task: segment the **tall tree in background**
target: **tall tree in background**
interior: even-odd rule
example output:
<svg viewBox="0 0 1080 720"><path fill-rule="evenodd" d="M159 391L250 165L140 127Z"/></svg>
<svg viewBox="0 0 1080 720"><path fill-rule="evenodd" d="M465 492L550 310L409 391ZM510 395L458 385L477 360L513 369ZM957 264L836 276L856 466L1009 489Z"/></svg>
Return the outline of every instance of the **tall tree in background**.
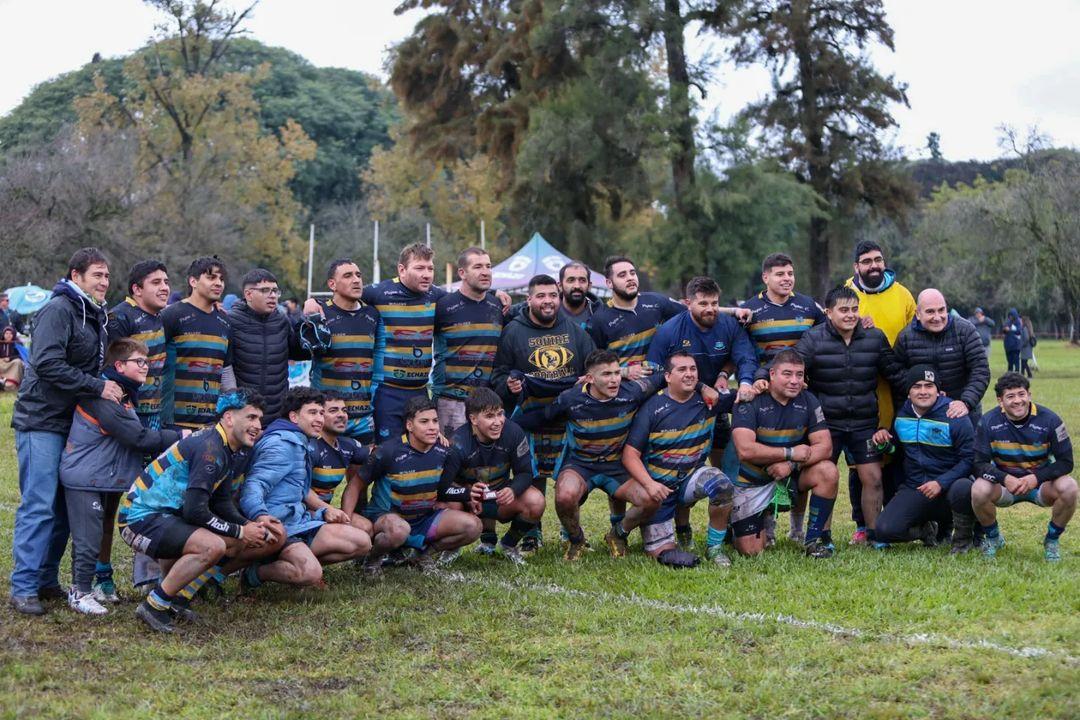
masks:
<svg viewBox="0 0 1080 720"><path fill-rule="evenodd" d="M849 213L862 202L875 211L898 216L915 201L915 188L893 169L881 134L896 124L888 109L889 102L908 104L904 86L878 72L868 59L867 49L876 42L893 49L893 35L880 0L748 0L730 31L735 39L733 57L738 64L764 64L773 74L773 92L764 100L749 107L745 113L762 127L768 147L825 201L834 215ZM833 255L829 216L817 216L809 222L809 255L813 294L821 297L834 280L831 263Z"/></svg>

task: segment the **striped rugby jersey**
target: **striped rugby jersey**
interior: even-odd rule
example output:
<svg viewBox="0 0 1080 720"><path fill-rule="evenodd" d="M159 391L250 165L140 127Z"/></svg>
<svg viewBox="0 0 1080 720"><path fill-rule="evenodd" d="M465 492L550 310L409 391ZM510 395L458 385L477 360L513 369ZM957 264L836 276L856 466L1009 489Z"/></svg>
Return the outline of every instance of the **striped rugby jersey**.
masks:
<svg viewBox="0 0 1080 720"><path fill-rule="evenodd" d="M349 467L362 467L366 462L369 455L369 449L352 438L343 435L336 438L336 446L330 444L325 438L320 436L311 441L312 471L312 489L323 502L331 503L336 490L345 478Z"/></svg>
<svg viewBox="0 0 1080 720"><path fill-rule="evenodd" d="M1073 455L1071 441L1065 424L1058 415L1044 406L1032 403L1028 418L1019 423L1012 422L998 406L983 415L977 428L975 446L975 472L1002 484L1006 475L1018 477L1034 474L1040 483L1057 479L1073 470Z"/></svg>
<svg viewBox="0 0 1080 720"><path fill-rule="evenodd" d="M364 287L362 298L364 302L374 306L378 310L380 318L379 331L376 338L376 362L377 383L408 390L421 389L428 385L432 366L432 349L436 302L448 293L434 284L426 293L416 293L395 278Z"/></svg>
<svg viewBox="0 0 1080 720"><path fill-rule="evenodd" d="M189 302L180 301L164 309L160 315L164 334L166 355L162 386L162 424L197 429L214 423L216 419L216 405L220 390L223 368L231 363L230 342L230 328L227 316L216 308L207 314Z"/></svg>
<svg viewBox="0 0 1080 720"><path fill-rule="evenodd" d="M651 478L674 489L688 476L704 464L711 450L717 413L729 411L736 393L727 393L710 409L698 391L684 402L677 402L665 389L649 398L637 411L625 443L641 451L641 459Z"/></svg>
<svg viewBox="0 0 1080 720"><path fill-rule="evenodd" d="M752 311L752 317L746 328L757 353L758 360L761 365L767 365L777 353L786 348L793 347L805 331L825 320L824 312L811 297L795 292L782 304L773 303L764 290L756 296L747 300L744 306Z"/></svg>
<svg viewBox="0 0 1080 720"><path fill-rule="evenodd" d="M657 328L664 322L686 310L686 306L659 293L645 292L638 295L636 307L632 310L616 307L611 300L598 307L588 322L587 329L599 349L610 349L619 356L621 366L644 363L649 346Z"/></svg>
<svg viewBox="0 0 1080 720"><path fill-rule="evenodd" d="M806 444L811 433L828 429L820 403L810 392L804 390L786 404L779 403L768 391L759 395L750 402L736 404L732 419L732 430L743 428L755 431L757 442L764 445L783 448ZM735 486L748 487L765 485L773 481L764 468L747 461L740 460L738 475L734 482Z"/></svg>
<svg viewBox="0 0 1080 720"><path fill-rule="evenodd" d="M331 347L313 360L310 379L312 388L339 395L345 401L349 422L346 432L351 438L374 432L372 400L376 384L375 347L380 318L378 312L373 306L361 302L359 308L351 311L341 308L328 299L322 305L325 325L331 334Z"/></svg>
<svg viewBox="0 0 1080 720"><path fill-rule="evenodd" d="M457 429L451 440L451 450L445 466L445 475L447 482L468 485L478 482L486 484L491 490L497 491L508 486L512 488L516 496L520 496L533 482L533 462L529 441L524 431L515 423L507 419L499 438L490 443L483 443L478 440L469 423Z"/></svg>
<svg viewBox="0 0 1080 720"><path fill-rule="evenodd" d="M502 304L491 291L480 301L471 300L458 290L439 299L435 304L434 331L435 363L432 375L432 387L435 395L464 400L472 388L489 384L503 324Z"/></svg>
<svg viewBox="0 0 1080 720"><path fill-rule="evenodd" d="M424 453L398 438L394 438L376 447L370 456L365 471L371 490L371 500L368 506L368 517L376 519L387 513L396 513L410 523L422 520L433 512L439 486L449 449L437 442Z"/></svg>
<svg viewBox="0 0 1080 720"><path fill-rule="evenodd" d="M112 308L108 315L107 334L110 343L121 338L130 337L140 341L147 345L149 366L145 383L139 387L136 412L144 427L156 429L160 427L160 415L162 396L162 378L166 361L165 340L161 317L150 313L139 307L134 299L128 297L121 303Z"/></svg>
<svg viewBox="0 0 1080 720"><path fill-rule="evenodd" d="M587 464L596 463L621 463L621 452L636 411L647 399L656 393L663 379L662 374L657 373L638 380L623 380L615 397L608 400L598 400L589 393L590 384L576 385L560 394L554 403L548 406L544 412L549 420L565 418L567 422L566 451L569 460Z"/></svg>

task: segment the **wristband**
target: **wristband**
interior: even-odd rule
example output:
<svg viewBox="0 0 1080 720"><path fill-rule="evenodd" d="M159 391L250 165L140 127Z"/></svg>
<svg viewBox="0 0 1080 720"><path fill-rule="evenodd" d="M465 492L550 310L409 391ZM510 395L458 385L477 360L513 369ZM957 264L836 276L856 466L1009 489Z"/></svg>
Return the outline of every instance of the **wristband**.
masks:
<svg viewBox="0 0 1080 720"><path fill-rule="evenodd" d="M791 447L784 447L784 459L790 462L793 458L793 453Z"/></svg>

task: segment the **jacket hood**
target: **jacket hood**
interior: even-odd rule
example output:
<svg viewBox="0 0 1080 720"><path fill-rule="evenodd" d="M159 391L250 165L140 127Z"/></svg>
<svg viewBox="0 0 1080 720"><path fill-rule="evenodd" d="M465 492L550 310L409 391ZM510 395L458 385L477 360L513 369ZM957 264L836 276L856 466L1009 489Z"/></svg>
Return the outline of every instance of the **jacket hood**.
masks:
<svg viewBox="0 0 1080 720"><path fill-rule="evenodd" d="M263 439L272 434L279 434L283 440L290 440L307 445L307 437L299 427L294 423L284 418L278 418L270 423L264 432Z"/></svg>
<svg viewBox="0 0 1080 720"><path fill-rule="evenodd" d="M878 294L886 291L896 282L896 275L895 271L886 268L883 272L883 279L880 285L875 288L869 288L862 285L859 275L856 273L852 278L853 285L859 290L867 294Z"/></svg>
<svg viewBox="0 0 1080 720"><path fill-rule="evenodd" d="M1010 318L1018 320L1020 316L1018 310L1014 308L1010 308L1008 311L1008 315Z"/></svg>
<svg viewBox="0 0 1080 720"><path fill-rule="evenodd" d="M74 283L69 279L60 279L53 288L53 294L68 298L72 303L81 309L82 321L84 325L88 315L95 319L99 325L103 325L103 317L105 313L104 304L99 304L84 292Z"/></svg>

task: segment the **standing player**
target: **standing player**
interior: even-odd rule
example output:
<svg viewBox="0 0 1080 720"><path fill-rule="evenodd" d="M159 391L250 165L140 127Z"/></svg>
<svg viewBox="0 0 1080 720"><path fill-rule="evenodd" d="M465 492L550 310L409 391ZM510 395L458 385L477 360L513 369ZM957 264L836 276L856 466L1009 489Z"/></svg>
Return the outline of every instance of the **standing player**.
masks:
<svg viewBox="0 0 1080 720"><path fill-rule="evenodd" d="M307 500L309 507L317 508L332 506L335 491L348 478L341 502L342 510L348 509L351 523L371 536L372 531L371 522L358 513L351 512L356 507L361 489L360 473L369 455L368 447L344 434L349 421L346 402L341 396L334 394L324 395L324 422L320 436L313 441L311 449L312 465L312 486Z"/></svg>
<svg viewBox="0 0 1080 720"><path fill-rule="evenodd" d="M440 485L449 449L439 444L439 426L436 403L429 398L419 396L409 399L404 409L405 433L402 438L394 437L376 447L365 470L372 490L371 499L365 513L375 526L371 550L363 569L368 575L377 576L381 573L381 559L388 553L406 544L424 551L421 561L422 566L430 566L434 559L430 551L452 551L470 544L479 537L482 525L476 515L453 509L436 508Z"/></svg>
<svg viewBox="0 0 1080 720"><path fill-rule="evenodd" d="M312 360L311 385L317 390L344 398L348 420L342 434L365 445L374 444L375 436L372 399L374 391L374 357L376 336L380 323L379 312L372 306L361 301L364 288L359 268L351 259L341 258L330 262L327 271L327 285L333 294L329 300L322 304L310 299L305 304L305 313L321 312L331 336L330 347Z"/></svg>
<svg viewBox="0 0 1080 720"><path fill-rule="evenodd" d="M805 368L802 358L794 350L784 349L774 357L769 373L769 390L737 406L734 414L732 434L740 462L739 471L735 486L731 523L736 551L744 555L758 555L765 549L763 519L777 482L789 482L794 490L811 490L805 548L807 556L828 559L834 552L828 531L837 490L838 472L830 457L832 451L829 431L820 405L815 397L804 389Z"/></svg>
<svg viewBox="0 0 1080 720"><path fill-rule="evenodd" d="M456 429L468 423L465 408L470 389L489 385L503 322L502 304L490 290L492 277L490 256L482 248L470 247L459 255L457 265L461 284L459 289L439 299L435 308L435 362L432 378L433 395L437 398L441 428L444 436L450 437Z"/></svg>
<svg viewBox="0 0 1080 720"><path fill-rule="evenodd" d="M162 426L197 430L215 422L217 402L220 392L235 387L230 366L230 328L226 314L217 307L224 290L226 278L225 265L215 257L201 257L192 262L187 271L189 297L164 309L160 315L165 339L166 361L163 373L162 408Z"/></svg>
<svg viewBox="0 0 1080 720"><path fill-rule="evenodd" d="M559 307L559 314L584 329L597 308L599 304L595 297L591 292L591 276L588 267L579 261L571 261L559 269L559 288L561 299Z"/></svg>
<svg viewBox="0 0 1080 720"><path fill-rule="evenodd" d="M1010 507L1020 501L1051 508L1051 517L1043 543L1046 561L1060 561L1059 539L1076 509L1078 492L1077 483L1070 475L1074 466L1072 447L1067 428L1059 416L1047 408L1032 402L1028 378L1010 371L999 378L994 387L999 406L983 415L976 434L975 463L976 479L971 489L972 506L984 532L981 547L984 556L993 557L1006 544L996 519L997 507Z"/></svg>
<svg viewBox="0 0 1080 720"><path fill-rule="evenodd" d="M545 508L545 497L533 484L532 458L527 437L518 425L507 419L499 396L489 388L479 387L472 390L466 402L467 425L458 429L453 436L443 475L443 501L463 503L476 502L483 525L478 552L489 555L494 554L497 544L505 556L516 564L522 564L524 559L518 547L522 538L538 524ZM511 524L500 542L495 532L496 521Z"/></svg>
<svg viewBox="0 0 1080 720"><path fill-rule="evenodd" d="M712 404L702 395L708 389L699 381L696 362L688 352L676 351L667 358L665 370L666 389L646 400L635 416L622 452L622 464L633 480L643 487L650 498L660 501L660 507L643 523L642 532L646 552L663 564L680 567L697 564L698 557L676 547L673 520L678 509L691 507L699 500L709 498L709 524L707 534L707 557L719 566L730 566L730 561L723 551L733 495L733 484L719 469L705 465L712 443L716 413L729 411L735 396L728 391Z"/></svg>

